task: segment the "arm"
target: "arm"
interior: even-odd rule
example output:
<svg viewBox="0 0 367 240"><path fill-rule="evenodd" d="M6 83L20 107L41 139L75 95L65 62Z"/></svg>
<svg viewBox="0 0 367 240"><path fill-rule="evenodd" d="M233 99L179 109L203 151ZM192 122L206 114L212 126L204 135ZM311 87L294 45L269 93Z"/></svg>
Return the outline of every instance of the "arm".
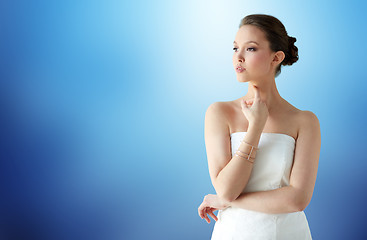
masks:
<svg viewBox="0 0 367 240"><path fill-rule="evenodd" d="M291 186L285 186L277 189L266 191L243 193L235 200L231 202L228 202L229 206L235 207L242 208L249 210L267 213L271 214L288 213L302 211L304 207L297 203L296 197L297 197L296 189Z"/></svg>
<svg viewBox="0 0 367 240"><path fill-rule="evenodd" d="M235 200L228 204L231 206L268 213L286 213L300 211L304 210L311 200L316 180L319 158L321 143L320 125L316 115L309 111L302 112L301 127L297 139L293 166L290 178L290 185L288 186L273 190L248 193L243 193Z"/></svg>
<svg viewBox="0 0 367 240"><path fill-rule="evenodd" d="M216 102L208 107L205 117L205 140L208 162L209 171L212 183L218 195L226 201L232 201L237 198L245 187L251 174L253 164L246 160L238 156L232 156L230 142L230 135L226 118L225 117L225 112L224 103ZM257 147L263 129L250 125L245 136L244 141L256 147ZM245 152L249 152L249 146L243 143L238 149Z"/></svg>

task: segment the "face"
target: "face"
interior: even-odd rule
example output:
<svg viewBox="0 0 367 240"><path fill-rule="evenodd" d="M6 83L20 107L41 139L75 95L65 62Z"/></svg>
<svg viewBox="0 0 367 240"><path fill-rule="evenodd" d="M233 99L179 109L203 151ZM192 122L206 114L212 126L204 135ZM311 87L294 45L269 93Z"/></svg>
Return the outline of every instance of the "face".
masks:
<svg viewBox="0 0 367 240"><path fill-rule="evenodd" d="M233 61L233 65L236 72L238 81L242 82L246 82L252 80L258 80L262 78L270 77L274 77L274 66L272 63L275 54L271 51L268 40L266 39L265 34L262 30L257 27L250 25L243 25L238 31L235 37L234 48ZM242 65L243 71L241 72L236 70L238 65Z"/></svg>

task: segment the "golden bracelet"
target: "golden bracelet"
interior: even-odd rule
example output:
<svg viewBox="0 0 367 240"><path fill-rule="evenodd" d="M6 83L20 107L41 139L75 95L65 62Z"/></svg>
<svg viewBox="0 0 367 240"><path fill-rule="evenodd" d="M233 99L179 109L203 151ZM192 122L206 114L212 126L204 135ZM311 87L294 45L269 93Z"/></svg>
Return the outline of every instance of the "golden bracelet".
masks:
<svg viewBox="0 0 367 240"><path fill-rule="evenodd" d="M241 143L245 143L253 148L255 148L257 151L259 148L252 145L244 141L241 141Z"/></svg>
<svg viewBox="0 0 367 240"><path fill-rule="evenodd" d="M252 158L250 159L255 159L255 157L253 156L251 156L247 154L242 152L242 151L238 150L235 152L239 155L240 155L243 157ZM246 155L245 156L242 156L242 155L242 153ZM241 154L239 154L240 152Z"/></svg>
<svg viewBox="0 0 367 240"><path fill-rule="evenodd" d="M242 153L248 156L250 156L250 155L238 149L237 151ZM256 157L256 153L254 157L252 156L250 157L255 158Z"/></svg>
<svg viewBox="0 0 367 240"><path fill-rule="evenodd" d="M251 163L254 163L253 159L252 162L250 159L252 158L246 158L240 155L239 156L236 152L235 156L237 156L241 157L245 159Z"/></svg>

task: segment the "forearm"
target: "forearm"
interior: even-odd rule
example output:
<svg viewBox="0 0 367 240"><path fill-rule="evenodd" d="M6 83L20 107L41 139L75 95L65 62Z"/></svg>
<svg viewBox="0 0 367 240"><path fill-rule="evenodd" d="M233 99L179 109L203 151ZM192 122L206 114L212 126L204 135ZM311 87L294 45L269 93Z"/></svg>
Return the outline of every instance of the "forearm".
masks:
<svg viewBox="0 0 367 240"><path fill-rule="evenodd" d="M234 155L227 165L221 170L217 177L215 181L215 188L219 196L228 201L232 201L237 198L246 186L252 171L253 163L239 156ZM241 143L238 149L235 149L249 154L251 148L250 145L257 147L258 145L262 130L262 129L250 126L243 140L243 141L247 143ZM256 162L256 150L254 149L251 155L255 157Z"/></svg>
<svg viewBox="0 0 367 240"><path fill-rule="evenodd" d="M300 199L302 199L301 195L296 189L291 186L285 186L277 189L266 191L243 193L235 200L227 204L232 207L236 207L245 209L255 211L272 214L284 213L288 213L300 211L304 210L305 206Z"/></svg>

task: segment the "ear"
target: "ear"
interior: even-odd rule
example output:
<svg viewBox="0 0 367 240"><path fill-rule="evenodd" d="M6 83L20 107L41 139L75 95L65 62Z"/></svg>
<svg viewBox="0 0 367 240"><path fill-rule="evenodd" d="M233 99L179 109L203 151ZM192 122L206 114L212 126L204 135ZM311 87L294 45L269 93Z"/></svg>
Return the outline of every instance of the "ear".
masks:
<svg viewBox="0 0 367 240"><path fill-rule="evenodd" d="M275 66L279 65L284 60L285 56L284 52L282 51L277 51L274 55L272 62L274 65Z"/></svg>

